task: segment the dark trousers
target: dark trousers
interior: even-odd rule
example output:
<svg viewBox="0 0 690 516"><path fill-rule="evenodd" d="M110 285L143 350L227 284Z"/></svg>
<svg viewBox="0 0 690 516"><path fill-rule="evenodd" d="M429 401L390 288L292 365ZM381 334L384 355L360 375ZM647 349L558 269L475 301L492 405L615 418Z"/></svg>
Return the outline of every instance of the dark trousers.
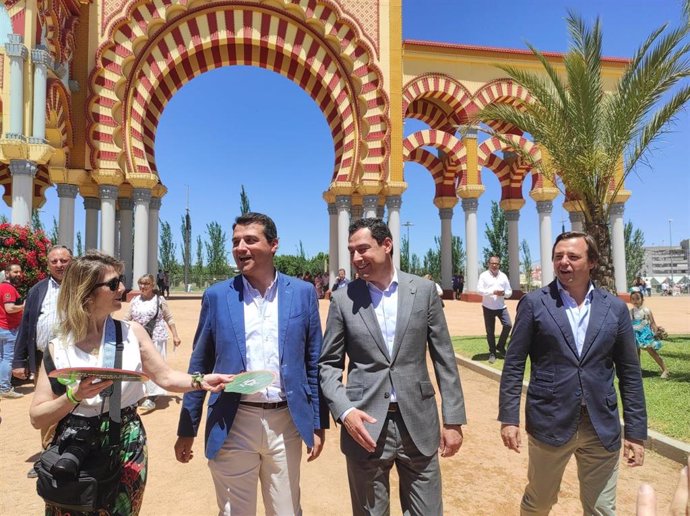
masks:
<svg viewBox="0 0 690 516"><path fill-rule="evenodd" d="M506 308L494 310L482 306L488 345L489 345L489 353L495 355L497 350L501 353L505 353L507 339L510 333L512 326L509 314ZM502 328L497 347L495 339L495 321L497 317L501 321Z"/></svg>

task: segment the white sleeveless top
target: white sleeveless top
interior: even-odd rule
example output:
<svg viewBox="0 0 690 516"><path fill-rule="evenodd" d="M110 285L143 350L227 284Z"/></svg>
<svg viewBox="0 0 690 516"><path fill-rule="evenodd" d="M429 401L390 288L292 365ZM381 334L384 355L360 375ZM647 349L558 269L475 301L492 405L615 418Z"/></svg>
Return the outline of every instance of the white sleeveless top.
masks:
<svg viewBox="0 0 690 516"><path fill-rule="evenodd" d="M103 367L103 362L106 331L107 318L104 324L103 337L101 341L97 355L85 352L76 346L71 335L65 339L56 338L51 341L53 359L56 369L72 367ZM121 320L122 330L122 337L124 347L122 357L122 369L138 371L143 371L141 360L139 343L137 338L127 322ZM122 381L121 407L125 408L136 403L145 396L144 382ZM73 413L77 415L88 417L99 415L101 411L102 397L98 396L82 400ZM103 412L109 412L109 400L107 396ZM115 342L115 338L112 334L112 342Z"/></svg>

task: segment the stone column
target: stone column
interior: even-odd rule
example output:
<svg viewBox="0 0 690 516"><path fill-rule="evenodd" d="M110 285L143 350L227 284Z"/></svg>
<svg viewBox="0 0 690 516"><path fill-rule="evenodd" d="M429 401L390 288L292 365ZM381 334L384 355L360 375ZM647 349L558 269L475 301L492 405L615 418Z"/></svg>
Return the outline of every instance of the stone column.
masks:
<svg viewBox="0 0 690 516"><path fill-rule="evenodd" d="M328 203L327 207L329 218L329 289L333 284L337 275L339 255L338 254L339 243L338 240L338 212L335 203Z"/></svg>
<svg viewBox="0 0 690 516"><path fill-rule="evenodd" d="M389 213L388 222L388 226L392 234L394 246L393 253L393 264L398 270L400 267L400 254L401 250L400 227L400 208L402 203L402 199L400 195L389 195L386 199L386 205Z"/></svg>
<svg viewBox="0 0 690 516"><path fill-rule="evenodd" d="M452 252L452 226L453 208L439 208L439 216L441 220L441 285L444 290L452 290L452 277L453 273Z"/></svg>
<svg viewBox="0 0 690 516"><path fill-rule="evenodd" d="M132 196L134 203L134 239L133 262L133 280L137 279L143 275L148 273L148 245L149 209L149 205L151 198L151 190L146 188L134 188Z"/></svg>
<svg viewBox="0 0 690 516"><path fill-rule="evenodd" d="M379 218L383 219L385 214L385 202L384 200L384 204L378 204L377 206L376 213L376 217Z"/></svg>
<svg viewBox="0 0 690 516"><path fill-rule="evenodd" d="M101 200L101 243L100 247L101 251L112 256L115 255L116 202L118 193L118 187L113 185L99 185L99 196Z"/></svg>
<svg viewBox="0 0 690 516"><path fill-rule="evenodd" d="M58 238L58 243L66 246L73 250L74 244L75 199L78 192L78 186L71 184L57 184L57 192L59 200L59 215Z"/></svg>
<svg viewBox="0 0 690 516"><path fill-rule="evenodd" d="M553 201L537 201L537 209L539 216L540 238L540 256L542 275L542 286L545 286L554 280L553 265L551 258L552 239L551 216L553 205Z"/></svg>
<svg viewBox="0 0 690 516"><path fill-rule="evenodd" d="M352 204L350 214L351 212L351 221L355 221L361 219L363 214L363 206L360 204Z"/></svg>
<svg viewBox="0 0 690 516"><path fill-rule="evenodd" d="M132 274L133 248L133 236L132 232L133 226L132 200L128 198L119 198L118 201L120 217L120 259L125 263L125 269L124 273L126 278L126 284L127 288L132 288L133 281Z"/></svg>
<svg viewBox="0 0 690 516"><path fill-rule="evenodd" d="M620 293L627 292L627 279L624 232L624 222L623 218L624 210L624 203L613 203L610 207L610 221L611 233L612 255L616 291Z"/></svg>
<svg viewBox="0 0 690 516"><path fill-rule="evenodd" d="M478 269L478 252L477 229L477 221L478 199L472 198L462 198L462 207L465 214L466 246L466 260L465 290L469 292L476 292L479 272Z"/></svg>
<svg viewBox="0 0 690 516"><path fill-rule="evenodd" d="M33 122L32 135L35 143L44 143L46 134L46 105L47 83L47 66L52 63L52 59L48 50L42 46L38 46L31 52L32 60L34 64L34 77L33 86L34 90L33 101Z"/></svg>
<svg viewBox="0 0 690 516"><path fill-rule="evenodd" d="M37 171L37 163L27 160L10 160L10 161L9 167L12 180L12 205L11 220L12 224L23 225L21 226L30 225L32 212L33 190L33 181Z"/></svg>
<svg viewBox="0 0 690 516"><path fill-rule="evenodd" d="M148 223L149 232L148 237L149 248L148 246L148 272L155 275L158 269L158 247L159 225L159 213L161 205L161 197L155 197L150 200L149 206Z"/></svg>
<svg viewBox="0 0 690 516"><path fill-rule="evenodd" d="M571 224L571 230L578 232L583 232L584 226L584 214L580 211L569 211L569 217Z"/></svg>
<svg viewBox="0 0 690 516"><path fill-rule="evenodd" d="M519 210L507 210L504 214L508 227L508 272L511 288L514 291L520 290L520 252L518 223L520 215Z"/></svg>
<svg viewBox="0 0 690 516"><path fill-rule="evenodd" d="M378 195L365 195L363 198L363 218L377 218L378 199Z"/></svg>
<svg viewBox="0 0 690 516"><path fill-rule="evenodd" d="M100 209L101 203L99 199L95 197L84 197L85 221L85 230L84 251L98 249L98 213Z"/></svg>
<svg viewBox="0 0 690 516"><path fill-rule="evenodd" d="M24 63L28 55L28 49L24 46L22 36L18 34L8 34L8 41L5 45L5 50L10 62L9 85L9 127L5 134L5 138L16 139L24 139L24 133L23 114L24 106L24 88L23 79Z"/></svg>
<svg viewBox="0 0 690 516"><path fill-rule="evenodd" d="M335 202L337 213L338 247L338 268L343 268L346 272L346 276L350 278L350 257L348 249L348 233L350 221L350 216L351 200L350 196L337 195Z"/></svg>

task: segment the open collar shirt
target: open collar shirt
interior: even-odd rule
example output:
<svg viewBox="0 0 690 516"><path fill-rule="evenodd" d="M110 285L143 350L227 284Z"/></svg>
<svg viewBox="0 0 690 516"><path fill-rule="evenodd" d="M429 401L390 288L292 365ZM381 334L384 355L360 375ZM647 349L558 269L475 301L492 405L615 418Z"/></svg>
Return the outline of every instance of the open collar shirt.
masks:
<svg viewBox="0 0 690 516"><path fill-rule="evenodd" d="M580 307L575 299L571 296L558 279L557 281L558 290L565 308L569 323L575 340L578 356L582 356L582 351L589 322L594 288L591 281L584 301Z"/></svg>
<svg viewBox="0 0 690 516"><path fill-rule="evenodd" d="M36 346L37 350L43 352L46 348L49 342L55 335L57 323L57 302L60 286L51 275L48 283L46 293L41 306L41 310L37 320L36 337Z"/></svg>
<svg viewBox="0 0 690 516"><path fill-rule="evenodd" d="M398 278L397 269L394 269L394 274L391 282L385 290L381 290L372 283L367 282L367 287L369 291L376 316L382 334L388 350L389 356L392 357L395 338L395 331L397 320L398 296ZM392 389L390 401L395 403L397 399L395 389Z"/></svg>
<svg viewBox="0 0 690 516"><path fill-rule="evenodd" d="M260 402L277 402L285 400L280 373L279 338L277 271L273 280L263 296L242 276L244 295L244 312L247 371L266 370L272 371L276 375L273 383L266 388L254 394L241 396L243 401Z"/></svg>

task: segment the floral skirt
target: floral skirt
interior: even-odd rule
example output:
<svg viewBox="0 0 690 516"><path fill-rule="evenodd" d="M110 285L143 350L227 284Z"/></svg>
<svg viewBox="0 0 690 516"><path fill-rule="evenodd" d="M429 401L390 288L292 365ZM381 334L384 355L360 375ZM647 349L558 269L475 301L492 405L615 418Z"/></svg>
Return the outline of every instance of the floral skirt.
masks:
<svg viewBox="0 0 690 516"><path fill-rule="evenodd" d="M140 512L146 482L148 461L145 430L139 417L136 412L136 407L129 407L122 410L122 424L120 436L120 457L123 467L117 494L113 506L90 512L76 512L46 504L45 516L135 516ZM101 423L99 431L102 445L108 446L109 436L108 432L110 420L105 418ZM62 435L62 421L57 430L56 435Z"/></svg>
<svg viewBox="0 0 690 516"><path fill-rule="evenodd" d="M659 350L662 346L661 341L655 339L652 331L650 325L645 325L641 326L633 325L637 346L642 349L650 349Z"/></svg>

